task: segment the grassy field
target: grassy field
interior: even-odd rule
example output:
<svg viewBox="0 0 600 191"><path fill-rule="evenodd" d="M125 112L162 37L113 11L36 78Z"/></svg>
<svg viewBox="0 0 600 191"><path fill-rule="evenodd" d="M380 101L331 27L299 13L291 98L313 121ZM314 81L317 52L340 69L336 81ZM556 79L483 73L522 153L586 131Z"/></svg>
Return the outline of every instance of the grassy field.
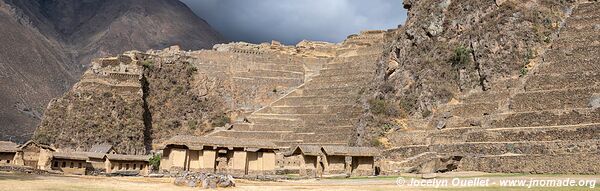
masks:
<svg viewBox="0 0 600 191"><path fill-rule="evenodd" d="M501 187L497 184L501 181L517 179L529 180L533 179L554 180L562 180L567 179L600 181L600 176L564 175L541 175L507 174L465 173L451 173L437 176L436 181L450 181L456 178L465 180L474 179L489 179L492 184L488 186L443 186L439 187L431 186L417 186L397 185L397 180L400 176L404 180L424 181L417 175L367 177L339 178L326 178L319 180L314 179L270 182L261 182L242 180L236 180L237 188L222 188L217 190L254 190L258 191L273 190L370 190L376 191L382 190L436 190L459 191L465 190L470 191L488 190L492 191L501 190L521 190L542 191L551 190L564 191L587 190L600 190L597 186L573 187L536 187L532 188L522 187ZM0 191L123 191L177 191L198 190L199 188L178 187L172 184L172 178L120 177L63 176L19 174L0 172Z"/></svg>

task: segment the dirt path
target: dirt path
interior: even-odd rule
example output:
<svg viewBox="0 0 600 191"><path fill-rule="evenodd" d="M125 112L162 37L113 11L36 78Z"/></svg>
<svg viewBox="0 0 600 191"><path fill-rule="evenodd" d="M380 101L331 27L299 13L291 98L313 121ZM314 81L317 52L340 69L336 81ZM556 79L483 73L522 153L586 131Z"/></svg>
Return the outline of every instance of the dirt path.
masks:
<svg viewBox="0 0 600 191"><path fill-rule="evenodd" d="M536 191L549 190L600 190L598 187L554 187L550 188L539 187L528 189L525 187L499 187L499 181L517 179L530 180L534 179L553 180L562 180L566 179L581 180L591 180L600 181L600 176L558 175L537 175L503 174L468 173L456 173L440 175L437 179L428 179L442 182L447 181L451 184L454 179L458 178L462 180L490 180L490 186L441 186L436 189L436 186L406 186L411 181L428 181L416 176L407 174L401 177L405 184L401 186L397 185L398 177L378 177L370 178L366 177L346 179L336 179L336 178L317 180L313 179L307 180L282 181L274 182L264 182L241 180L237 180L237 187L225 189L222 188L217 190L246 190L255 191L278 190L338 190L342 191L367 190L371 190L375 191L382 190L465 190L532 190ZM172 179L166 178L122 177L101 177L79 176L46 176L24 174L20 174L0 172L0 191L122 191L178 191L199 190L199 188L178 187L172 184Z"/></svg>

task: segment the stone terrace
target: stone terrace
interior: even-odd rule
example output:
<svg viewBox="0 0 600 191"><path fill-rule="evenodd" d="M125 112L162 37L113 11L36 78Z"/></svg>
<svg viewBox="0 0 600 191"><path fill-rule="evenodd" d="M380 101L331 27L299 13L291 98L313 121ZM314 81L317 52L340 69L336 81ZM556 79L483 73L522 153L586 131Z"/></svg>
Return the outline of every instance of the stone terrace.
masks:
<svg viewBox="0 0 600 191"><path fill-rule="evenodd" d="M289 146L297 144L348 145L354 131L353 125L357 122L361 108L358 104L359 92L374 78L377 61L384 51L384 39L386 32L382 31L363 32L359 35L351 36L335 51L334 56L328 60L312 79L309 79L303 84L283 97L262 108L246 117L246 122L241 122L234 124L233 129L215 132L209 136L218 137L228 137L272 140L282 146Z"/></svg>
<svg viewBox="0 0 600 191"><path fill-rule="evenodd" d="M586 174L600 171L600 152L600 40L600 3L581 3L574 10L550 48L544 54L541 62L524 77L507 79L493 91L482 92L465 95L459 102L443 106L429 127L410 130L399 133L391 139L393 144L400 146L387 151L388 169L402 171L412 168L430 160L444 156L463 156L457 169L469 171L542 173L571 173ZM444 128L440 130L432 130L436 127Z"/></svg>

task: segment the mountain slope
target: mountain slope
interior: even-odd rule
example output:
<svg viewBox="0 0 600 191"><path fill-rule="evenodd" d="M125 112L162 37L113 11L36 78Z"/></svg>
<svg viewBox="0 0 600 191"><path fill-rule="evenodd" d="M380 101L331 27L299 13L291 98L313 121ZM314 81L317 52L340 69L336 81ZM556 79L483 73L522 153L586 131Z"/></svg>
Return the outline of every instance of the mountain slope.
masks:
<svg viewBox="0 0 600 191"><path fill-rule="evenodd" d="M168 0L84 0L34 0L30 1L0 0L0 39L0 70L0 83L3 89L0 93L0 139L25 140L31 136L48 102L68 90L85 70L93 58L117 54L126 50L134 50L159 49L176 44L185 49L200 49L209 48L219 42L223 42L222 37L181 2Z"/></svg>

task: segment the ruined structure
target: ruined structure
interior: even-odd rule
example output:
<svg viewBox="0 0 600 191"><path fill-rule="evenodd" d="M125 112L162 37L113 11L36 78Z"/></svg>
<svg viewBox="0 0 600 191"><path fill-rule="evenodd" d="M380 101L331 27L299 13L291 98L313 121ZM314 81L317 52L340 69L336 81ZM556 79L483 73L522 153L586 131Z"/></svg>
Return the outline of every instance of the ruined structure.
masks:
<svg viewBox="0 0 600 191"><path fill-rule="evenodd" d="M215 46L214 50L182 51L175 47L163 50L144 53L133 51L115 57L98 59L73 88L61 98L52 101L36 134L36 140L61 147L87 150L93 143L106 142L113 144L118 152L134 154L143 154L174 135L203 135L211 131L211 136L262 139L267 139L286 145L305 142L349 145L353 132L352 123L358 116L356 100L359 91L368 84L368 79L373 77L375 64L383 49L386 36L390 37L393 32L371 31L352 36L342 44L304 41L295 46L284 46L276 42L257 45L242 43L234 43ZM341 133L330 139L331 134L323 134L332 130ZM330 91L335 91L340 93L332 96ZM225 127L213 132L214 127ZM328 126L318 130L320 125Z"/></svg>
<svg viewBox="0 0 600 191"><path fill-rule="evenodd" d="M164 143L163 154L160 171L174 174L186 171L208 173L224 173L233 175L238 177L268 175L281 175L294 174L304 177L319 177L326 175L370 176L376 174L375 157L379 157L379 151L375 148L341 146L337 145L333 146L300 145L295 147L287 147L279 146L271 140L260 139L213 137L175 136Z"/></svg>
<svg viewBox="0 0 600 191"><path fill-rule="evenodd" d="M322 174L343 174L370 175L380 170L384 174L445 172L459 170L463 171L596 174L600 171L598 145L599 94L598 89L598 38L600 34L599 3L587 1L497 1L405 0L410 17L405 26L390 31L368 31L350 36L340 44L304 41L294 46L286 46L276 42L261 44L236 43L217 45L211 50L184 52L176 48L144 52L131 52L112 58L99 59L72 90L50 104L42 123L36 132L36 140L61 147L88 149L94 143L113 142L115 151L134 154L145 153L152 149L164 149L162 170L172 172L187 171L204 171L225 172L240 175L273 174L300 174L304 176L318 176ZM381 157L372 147L384 149Z"/></svg>
<svg viewBox="0 0 600 191"><path fill-rule="evenodd" d="M222 131L217 131L210 134L211 137L225 137L270 140L281 146L291 146L299 144L330 145L349 145L355 133L354 123L356 124L362 108L357 101L361 91L369 85L374 76L377 61L381 57L387 41L394 34L395 30L388 31L367 31L357 35L352 35L334 50L328 58L321 58L322 67L316 75L282 97L255 111L246 116L243 121L235 123L231 129Z"/></svg>

